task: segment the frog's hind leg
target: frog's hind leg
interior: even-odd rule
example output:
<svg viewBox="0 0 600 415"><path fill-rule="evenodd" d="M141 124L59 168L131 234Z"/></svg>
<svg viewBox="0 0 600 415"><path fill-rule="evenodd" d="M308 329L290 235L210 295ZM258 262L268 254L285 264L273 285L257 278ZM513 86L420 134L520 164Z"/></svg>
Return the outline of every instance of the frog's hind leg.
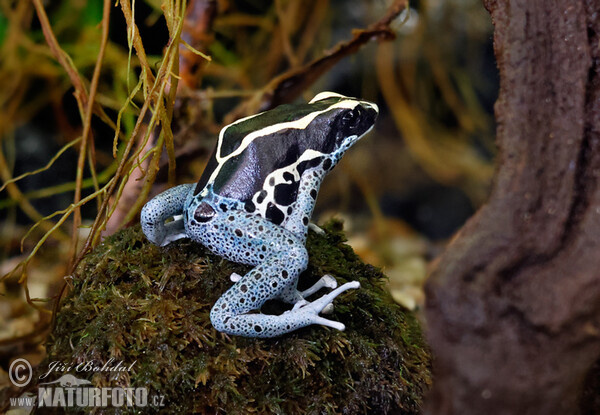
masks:
<svg viewBox="0 0 600 415"><path fill-rule="evenodd" d="M290 213L281 225L294 234L304 242L307 238L308 228L321 235L326 232L309 221L313 211L320 185L327 170L321 165L317 166L308 170L303 173L300 180L297 200L295 201ZM309 303L304 299L325 287L335 289L337 286L337 281L331 275L325 275L311 287L303 291L298 291L295 286L290 287L279 296L282 301L293 304L297 307ZM327 308L325 312L332 311L332 306Z"/></svg>
<svg viewBox="0 0 600 415"><path fill-rule="evenodd" d="M326 312L328 307L338 295L347 290L360 287L358 282L351 282L343 285L331 292L310 303L305 302L299 303L291 310L280 315L246 314L251 310L259 308L266 301L250 294L255 301L247 301L248 295L237 296L241 293L252 293L252 288L248 288L245 282L251 283L257 272L265 272L266 268L258 267L251 271L217 301L210 314L212 324L218 330L230 334L252 337L274 337L314 324L320 324L340 330L345 330L345 324L322 317L318 313Z"/></svg>
<svg viewBox="0 0 600 415"><path fill-rule="evenodd" d="M322 288L329 288L333 289L337 287L337 281L331 275L327 274L322 277L313 285L307 289L302 291L298 291L295 285L290 285L280 296L281 300L293 304L295 304L318 291ZM241 280L244 277L234 272L230 276L230 280L235 283Z"/></svg>
<svg viewBox="0 0 600 415"><path fill-rule="evenodd" d="M146 203L142 209L140 219L142 229L147 238L153 243L160 246L164 246L173 241L187 236L185 233L183 216L185 203L186 199L196 184L184 184L169 189L161 193ZM166 219L173 219L171 222L165 223Z"/></svg>
<svg viewBox="0 0 600 415"><path fill-rule="evenodd" d="M260 309L267 300L278 298L291 286L295 290L299 274L306 269L308 262L308 255L302 241L287 230L261 217L234 210L224 215L216 215L209 221L199 226L189 223L188 230L190 236L202 243L217 254L234 261L255 265L255 267L240 279L224 294L217 300L210 313L211 322L217 330L230 334L251 337L274 337L313 324L322 324L341 329L343 324L324 319L317 314L328 305L320 299L311 303L277 316L251 313L251 311ZM326 296L330 302L342 292L355 286L347 284Z"/></svg>

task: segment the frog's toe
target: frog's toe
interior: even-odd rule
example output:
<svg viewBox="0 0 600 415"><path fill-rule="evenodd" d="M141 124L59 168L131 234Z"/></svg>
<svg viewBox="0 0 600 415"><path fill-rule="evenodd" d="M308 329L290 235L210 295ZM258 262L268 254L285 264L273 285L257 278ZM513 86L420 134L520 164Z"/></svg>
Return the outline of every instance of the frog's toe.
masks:
<svg viewBox="0 0 600 415"><path fill-rule="evenodd" d="M230 280L235 283L236 283L242 279L242 277L241 275L234 272L230 275Z"/></svg>
<svg viewBox="0 0 600 415"><path fill-rule="evenodd" d="M301 296L305 298L315 293L321 289L325 287L333 289L337 287L337 282L333 276L327 274L322 277L311 287L301 292Z"/></svg>
<svg viewBox="0 0 600 415"><path fill-rule="evenodd" d="M337 287L337 283L336 279L332 276L328 274L326 274L321 278L323 281L325 287L329 288L334 289Z"/></svg>
<svg viewBox="0 0 600 415"><path fill-rule="evenodd" d="M341 286L329 293L312 302L301 309L302 310L310 310L316 314L320 313L324 310L332 303L335 298L341 294L341 293L350 289L355 289L360 287L360 283L357 281L352 281Z"/></svg>
<svg viewBox="0 0 600 415"><path fill-rule="evenodd" d="M334 310L334 306L333 303L329 303L331 304L326 305L324 309L320 312L323 314L332 314Z"/></svg>
<svg viewBox="0 0 600 415"><path fill-rule="evenodd" d="M345 326L343 323L323 318L323 317L318 316L317 315L313 321L314 324L318 324L336 329L340 331L344 331L345 330Z"/></svg>
<svg viewBox="0 0 600 415"><path fill-rule="evenodd" d="M294 311L309 304L309 303L307 300L303 299L295 303L292 310L290 311Z"/></svg>
<svg viewBox="0 0 600 415"><path fill-rule="evenodd" d="M184 238L189 238L189 236L184 232L180 233L167 235L159 245L163 247L177 240Z"/></svg>
<svg viewBox="0 0 600 415"><path fill-rule="evenodd" d="M324 235L325 233L325 231L317 225L314 223L310 222L308 225L308 228L314 232L320 235Z"/></svg>
<svg viewBox="0 0 600 415"><path fill-rule="evenodd" d="M174 241L180 239L189 237L186 233L184 227L183 220L180 216L180 218L167 223L163 227L163 233L164 237L158 244L161 246L165 246Z"/></svg>

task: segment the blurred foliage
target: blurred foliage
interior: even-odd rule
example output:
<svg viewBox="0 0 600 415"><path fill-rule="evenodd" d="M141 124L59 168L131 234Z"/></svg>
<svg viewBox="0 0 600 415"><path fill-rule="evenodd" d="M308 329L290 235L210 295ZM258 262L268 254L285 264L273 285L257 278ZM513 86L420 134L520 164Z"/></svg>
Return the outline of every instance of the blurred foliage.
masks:
<svg viewBox="0 0 600 415"><path fill-rule="evenodd" d="M197 180L223 123L265 105L267 85L279 75L303 70L308 63L328 55L326 51L381 18L393 2L386 0L216 0L213 16L191 7L211 3L191 0L72 0L56 2L0 0L0 174L3 184L0 195L1 237L4 282L0 281L0 297L20 299L22 285L27 300L42 312L33 314L29 330L13 327L11 322L25 311L15 301L3 314L0 332L3 338L32 341L27 332L39 334L53 303L46 298L60 296L63 276L70 275L84 253L99 243L103 231L108 234L133 221L147 197L175 183ZM321 190L317 213L336 211L355 212L347 216L362 255L418 288L425 275L427 262L440 250L430 239L447 238L486 198L492 171L494 121L491 114L496 89L489 17L478 0L422 0L411 3L411 11L392 22L397 40L371 44L326 72L314 85L303 87L303 100L324 89L376 101L382 110L375 132L348 155ZM413 308L421 299L405 302ZM368 234L368 242L357 241Z"/></svg>

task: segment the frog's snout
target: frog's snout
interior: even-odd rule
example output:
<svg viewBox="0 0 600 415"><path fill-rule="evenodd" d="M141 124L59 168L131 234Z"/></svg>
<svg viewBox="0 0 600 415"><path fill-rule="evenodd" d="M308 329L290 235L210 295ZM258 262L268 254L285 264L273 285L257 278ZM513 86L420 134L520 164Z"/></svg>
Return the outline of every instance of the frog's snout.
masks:
<svg viewBox="0 0 600 415"><path fill-rule="evenodd" d="M374 125L379 113L379 109L378 105L372 102L366 101L360 101L361 117L365 126L367 131Z"/></svg>
<svg viewBox="0 0 600 415"><path fill-rule="evenodd" d="M375 112L375 118L376 118L379 112L379 108L377 104L370 102L364 102L364 104L367 109Z"/></svg>
<svg viewBox="0 0 600 415"><path fill-rule="evenodd" d="M379 112L378 106L375 104L370 104L370 106L366 107L368 122L372 125L374 124L378 116Z"/></svg>
<svg viewBox="0 0 600 415"><path fill-rule="evenodd" d="M379 113L379 107L375 104L370 102L362 101L360 106L362 110L362 122L364 126L365 133L369 131L374 125Z"/></svg>

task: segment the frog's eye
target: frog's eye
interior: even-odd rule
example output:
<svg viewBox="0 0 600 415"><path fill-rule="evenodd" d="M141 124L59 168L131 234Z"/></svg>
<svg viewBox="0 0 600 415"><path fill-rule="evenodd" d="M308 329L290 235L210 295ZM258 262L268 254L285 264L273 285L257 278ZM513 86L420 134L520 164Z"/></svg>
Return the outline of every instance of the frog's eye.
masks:
<svg viewBox="0 0 600 415"><path fill-rule="evenodd" d="M356 107L356 108L348 111L343 114L341 120L342 126L351 130L355 128L359 125L361 116L361 107Z"/></svg>

